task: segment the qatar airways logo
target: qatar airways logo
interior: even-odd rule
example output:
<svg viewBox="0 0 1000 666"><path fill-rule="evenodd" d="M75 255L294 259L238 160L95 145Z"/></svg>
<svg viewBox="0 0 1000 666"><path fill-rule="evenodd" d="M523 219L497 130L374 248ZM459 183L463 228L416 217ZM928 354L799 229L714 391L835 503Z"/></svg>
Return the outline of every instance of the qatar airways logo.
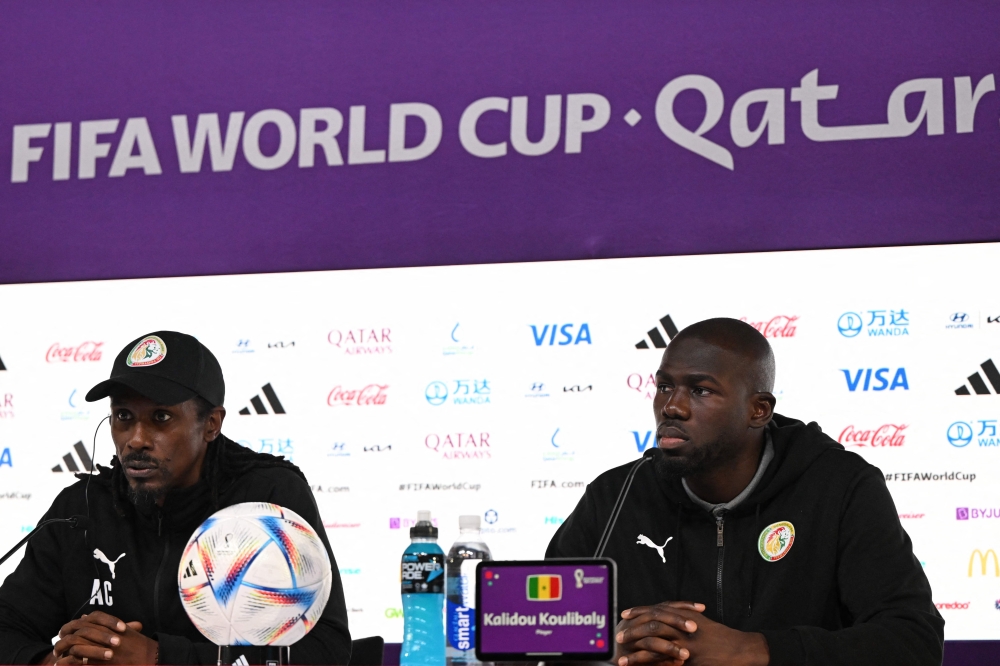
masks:
<svg viewBox="0 0 1000 666"><path fill-rule="evenodd" d="M90 362L96 362L101 360L103 342L86 341L76 346L68 346L64 347L57 343L52 344L48 349L46 355L46 363Z"/></svg>
<svg viewBox="0 0 1000 666"><path fill-rule="evenodd" d="M905 442L905 431L909 425L903 424L884 424L874 429L859 429L852 425L847 426L839 435L838 442L847 446L870 448L901 447Z"/></svg>
<svg viewBox="0 0 1000 666"><path fill-rule="evenodd" d="M796 330L795 322L800 318L798 316L780 315L776 315L767 320L755 321L749 321L747 317L741 317L740 320L747 323L757 330L766 338L775 338L794 337Z"/></svg>
<svg viewBox="0 0 1000 666"><path fill-rule="evenodd" d="M328 395L327 402L328 406L333 407L341 405L346 406L369 406L384 405L387 398L386 392L390 385L370 384L360 389L348 389L339 385L334 387Z"/></svg>
<svg viewBox="0 0 1000 666"><path fill-rule="evenodd" d="M392 353L391 338L391 328L385 328L377 329L373 328L361 328L357 329L332 329L327 336L328 343L337 348L345 354L355 356Z"/></svg>
<svg viewBox="0 0 1000 666"><path fill-rule="evenodd" d="M637 393L647 399L652 400L655 396L657 384L652 373L632 373L627 376L626 383L628 389Z"/></svg>
<svg viewBox="0 0 1000 666"><path fill-rule="evenodd" d="M432 433L425 437L425 447L438 454L444 459L454 460L471 459L491 459L489 433L487 432L472 433L457 432L440 434Z"/></svg>

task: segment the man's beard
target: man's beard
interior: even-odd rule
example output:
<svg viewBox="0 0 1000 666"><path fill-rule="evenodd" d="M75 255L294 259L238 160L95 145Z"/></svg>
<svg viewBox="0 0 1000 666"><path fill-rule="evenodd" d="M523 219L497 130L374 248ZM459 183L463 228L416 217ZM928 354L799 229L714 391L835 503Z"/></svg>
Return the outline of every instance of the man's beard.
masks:
<svg viewBox="0 0 1000 666"><path fill-rule="evenodd" d="M150 506L156 503L166 495L170 472L157 464L156 470L159 470L162 482L159 487L151 488L143 481L134 482L126 474L127 488L127 495L130 502L137 506ZM156 459L141 451L138 451L120 460L123 470L126 463L135 462L148 462L157 463Z"/></svg>
<svg viewBox="0 0 1000 666"><path fill-rule="evenodd" d="M665 450L654 458L654 470L659 478L669 481L686 477L695 476L705 471L713 468L736 456L737 452L721 441L717 440L697 448L689 455L683 456L672 455Z"/></svg>

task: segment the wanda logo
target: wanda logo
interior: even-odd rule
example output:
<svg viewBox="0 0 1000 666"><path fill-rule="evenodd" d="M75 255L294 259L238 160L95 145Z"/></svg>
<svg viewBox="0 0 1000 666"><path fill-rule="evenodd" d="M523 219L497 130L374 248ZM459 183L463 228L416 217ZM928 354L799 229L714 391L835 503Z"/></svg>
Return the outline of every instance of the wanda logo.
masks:
<svg viewBox="0 0 1000 666"><path fill-rule="evenodd" d="M740 320L749 324L761 333L766 338L794 337L796 330L795 322L800 318L798 316L778 315L766 321L753 322L749 321L747 317L741 317Z"/></svg>
<svg viewBox="0 0 1000 666"><path fill-rule="evenodd" d="M75 347L71 346L63 347L58 343L51 345L46 354L46 362L50 363L61 362L95 362L101 360L103 342L86 341Z"/></svg>
<svg viewBox="0 0 1000 666"><path fill-rule="evenodd" d="M904 445L905 436L904 431L908 426L904 424L885 424L875 429L857 429L852 425L847 426L840 435L837 441L847 446L866 447L898 447Z"/></svg>
<svg viewBox="0 0 1000 666"><path fill-rule="evenodd" d="M355 389L346 389L338 385L332 389L328 395L327 402L329 406L343 405L347 406L352 405L363 406L382 405L386 403L388 385L370 384L359 390Z"/></svg>

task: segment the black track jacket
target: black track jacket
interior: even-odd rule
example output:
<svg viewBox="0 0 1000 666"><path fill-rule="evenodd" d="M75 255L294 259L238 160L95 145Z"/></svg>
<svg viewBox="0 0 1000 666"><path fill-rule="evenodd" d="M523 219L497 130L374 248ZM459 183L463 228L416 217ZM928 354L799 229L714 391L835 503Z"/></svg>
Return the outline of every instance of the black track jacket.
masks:
<svg viewBox="0 0 1000 666"><path fill-rule="evenodd" d="M769 644L772 666L796 665L825 666L938 666L942 659L944 622L933 604L929 583L902 527L881 472L822 433L818 426L775 415L770 425L775 455L754 493L717 524L713 516L690 501L678 479L662 480L648 462L639 469L604 554L618 563L618 610L676 599L704 603L707 617L739 630L763 633ZM631 464L607 471L589 485L577 507L552 538L545 557L592 557ZM767 560L760 554L759 539L765 529L784 520L794 526L794 539L779 560Z"/></svg>
<svg viewBox="0 0 1000 666"><path fill-rule="evenodd" d="M40 661L52 647L51 639L76 610L91 599L75 617L91 611L102 610L124 621L142 621L142 633L159 642L159 664L217 664L217 649L193 626L180 602L177 579L182 551L195 528L214 512L205 478L191 488L169 493L161 510L127 512L127 517L121 517L112 506L109 468L99 467L89 486L90 526L86 531L59 524L49 525L31 539L22 561L0 588L0 664L24 664ZM224 507L244 502L272 502L298 513L317 531L326 547L332 563L333 582L329 600L321 619L307 636L291 647L291 663L348 664L351 649L344 595L339 574L311 489L293 470L277 467L258 467L229 482L220 491L220 505ZM80 480L60 492L43 519L87 514L85 493L86 475L78 475ZM243 650L251 661L262 658L251 648ZM95 554L95 549L114 564L114 570ZM217 447L224 437L209 445Z"/></svg>

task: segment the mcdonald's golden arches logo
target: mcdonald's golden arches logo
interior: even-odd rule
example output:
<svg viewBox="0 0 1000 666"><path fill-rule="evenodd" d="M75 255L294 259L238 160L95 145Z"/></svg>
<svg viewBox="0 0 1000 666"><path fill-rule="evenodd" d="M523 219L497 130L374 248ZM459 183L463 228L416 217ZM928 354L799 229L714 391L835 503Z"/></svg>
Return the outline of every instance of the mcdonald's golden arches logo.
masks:
<svg viewBox="0 0 1000 666"><path fill-rule="evenodd" d="M984 552L976 548L970 556L968 567L968 577L973 577L974 565L978 557L980 571L982 576L988 576L988 562L992 558L993 566L994 576L1000 578L1000 562L994 549L989 549Z"/></svg>

